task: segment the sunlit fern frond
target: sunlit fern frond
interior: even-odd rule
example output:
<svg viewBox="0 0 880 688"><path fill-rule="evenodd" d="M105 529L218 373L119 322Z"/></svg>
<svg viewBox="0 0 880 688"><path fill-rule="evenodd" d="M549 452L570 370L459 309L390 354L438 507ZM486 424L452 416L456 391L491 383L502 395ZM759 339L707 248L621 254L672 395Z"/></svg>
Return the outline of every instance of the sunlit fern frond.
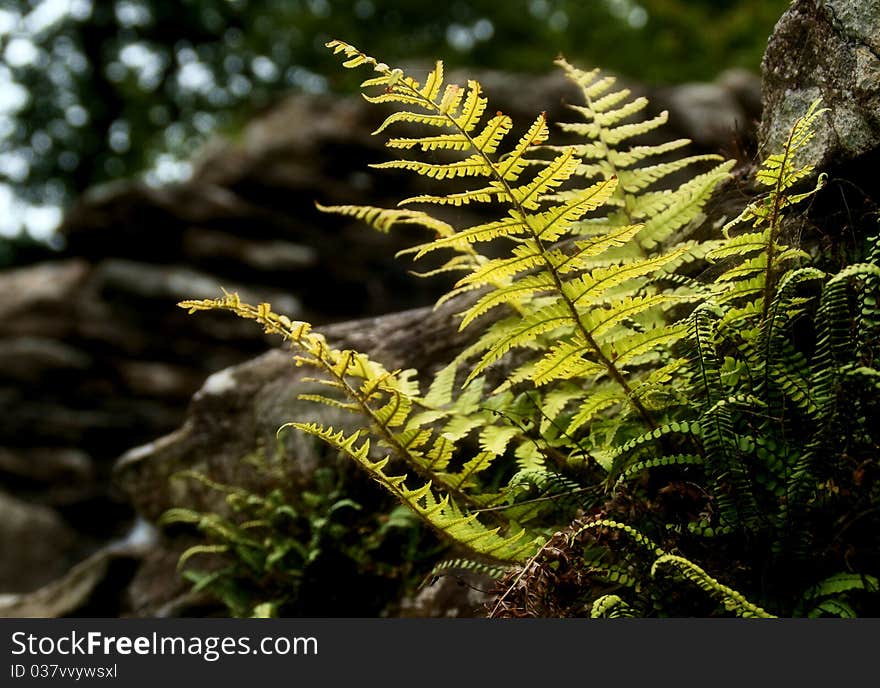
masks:
<svg viewBox="0 0 880 688"><path fill-rule="evenodd" d="M449 401L439 384L428 392L428 404L422 399L412 371L389 371L362 353L335 349L307 323L295 321L273 312L267 303L253 306L242 302L236 294L226 294L219 299L181 302L180 306L192 312L202 310L227 310L261 324L266 332L279 335L294 346L297 364L316 368L322 375L321 381L328 387L328 394L304 394L300 398L356 414L370 425L349 435L307 423L293 422L284 425L312 434L345 453L430 524L450 537L484 555L513 560L526 550L513 547L522 537L496 537L498 531L481 526L475 513L467 513L467 504L484 502L468 493L478 486L477 479L504 450L497 438L490 442L487 428L487 448L456 468L450 466L457 449L456 441L478 426L490 424L473 413L480 397L478 386L470 393ZM390 476L383 471L385 463L375 461L370 454L370 439L401 460L425 482L416 492L405 486L405 476ZM455 426L463 420L472 424L455 436ZM445 408L430 404L446 401Z"/></svg>
<svg viewBox="0 0 880 688"><path fill-rule="evenodd" d="M383 163L378 167L401 168L439 180L461 176L478 178L471 190L406 198L400 204L496 203L507 210L501 217L459 229L435 231L435 238L414 250L417 258L445 249L474 258L466 264L456 257L455 268L472 268L457 283L453 293L481 290L482 294L462 314L462 327L470 326L482 316L501 306L512 308L521 318L496 320L469 351L474 361L467 385L514 349L549 349L513 377L540 386L574 379L591 380L606 376L619 389L613 403L623 402L643 422L653 425L649 412L614 361L616 346L631 366L666 362L662 353L680 331L663 329L663 312L688 297L659 290L639 296L626 295L680 263L692 246L682 245L660 250L659 243L696 216L689 208L699 209L727 169L704 174L654 202L662 219L642 213L653 228L647 236L639 223L616 224L603 233L583 238L582 224L587 216L601 209L621 189L617 174L602 175L584 189L561 191L579 181L585 158L595 158L595 150L575 147L546 148L549 131L544 113L538 116L509 150L504 144L513 122L501 112L489 117L488 100L475 80L464 87L445 83L442 63L438 63L423 83L372 59L349 45L334 41L328 47L347 56L346 67L369 65L379 75L364 81L364 88L383 88L381 94L364 96L372 102L395 103L408 114L392 113L377 130L384 133L395 124L423 125L431 131L423 136L389 137L388 147L409 151L450 151L449 162L425 161L413 158ZM618 145L663 123L665 115L647 123L631 124L625 121L644 107L644 99L624 103L626 95L603 94L612 82L586 83L582 73L563 62L570 76L583 82L585 96L599 103L589 123L577 131L616 152ZM631 147L627 155L615 157L630 190L636 191L706 158L652 165L640 174L631 164L652 155L646 147ZM372 209L352 210L343 211L385 225L399 217ZM480 245L500 241L510 243L509 254L489 259L482 257ZM530 154L538 148L554 152L538 166ZM589 421L590 415L581 412L577 428ZM634 253L629 247L641 238L642 249Z"/></svg>
<svg viewBox="0 0 880 688"><path fill-rule="evenodd" d="M620 256L643 255L668 241L678 231L700 217L702 209L717 186L727 178L734 163L712 154L693 155L648 163L644 161L684 148L691 142L685 138L654 145L638 144L638 138L666 124L668 115L665 111L652 118L640 119L649 102L643 97L633 98L630 89L617 89L615 77L604 75L599 70L583 71L560 57L557 62L569 80L575 83L581 92L583 104L569 106L583 121L558 124L562 131L582 137L586 141L569 146L585 160L577 172L578 179L588 184L617 177L619 183L610 204L617 209L602 220L583 222L582 230L591 234L612 227L643 223L632 244L618 250ZM705 167L712 167L673 188L672 176L694 166ZM566 147L547 147L556 152ZM565 190L563 197L575 192Z"/></svg>
<svg viewBox="0 0 880 688"><path fill-rule="evenodd" d="M540 544L534 536L529 536L524 529L506 536L500 533L500 527L490 528L479 521L477 514L464 511L449 495L436 492L430 481L415 488L407 487L407 474L391 474L387 469L389 457L374 461L370 457L370 438L362 439L360 430L347 436L344 432L312 423L292 423L293 427L314 436L343 453L353 460L377 482L442 535L478 554L500 561L513 562L523 561L533 554Z"/></svg>
<svg viewBox="0 0 880 688"><path fill-rule="evenodd" d="M752 202L735 218L726 224L723 230L726 240L707 254L709 261L724 261L727 267L716 279L726 302L740 302L728 318L733 321L735 315L748 320L760 315L761 320L766 319L772 296L781 271L796 261L810 257L805 252L782 243L780 235L787 209L813 195L825 185L825 176L820 175L814 188L801 193L789 193L792 187L812 172L814 166L800 162L797 155L812 138L816 120L828 110L818 108L821 100L815 100L805 115L796 121L782 150L766 157L756 176L757 180L769 190ZM731 230L740 225L750 225L751 229L731 236Z"/></svg>

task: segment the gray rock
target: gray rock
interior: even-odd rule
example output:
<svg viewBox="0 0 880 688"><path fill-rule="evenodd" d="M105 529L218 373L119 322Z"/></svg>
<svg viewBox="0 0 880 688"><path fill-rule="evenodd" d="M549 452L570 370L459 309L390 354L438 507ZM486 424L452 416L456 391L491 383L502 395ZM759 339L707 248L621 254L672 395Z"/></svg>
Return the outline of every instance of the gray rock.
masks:
<svg viewBox="0 0 880 688"><path fill-rule="evenodd" d="M90 399L77 396L75 389L66 395L59 391L43 395L32 395L26 387L0 387L0 407L9 410L0 415L0 444L11 447L24 443L26 447L50 444L73 447L81 446L103 463L107 462L107 448L120 444L135 435L143 436L152 429L173 428L179 420L180 415L167 400L126 397L110 398L116 389L112 387L99 397ZM106 380L92 380L87 386L99 389L110 382Z"/></svg>
<svg viewBox="0 0 880 688"><path fill-rule="evenodd" d="M98 264L94 277L95 287L106 295L118 298L122 296L134 302L153 301L165 303L168 309L173 309L180 300L214 298L218 295L220 281L217 276L204 273L191 268L177 265L155 265L120 259L111 259ZM302 309L298 300L293 296L283 292L233 283L224 286L230 291L236 291L245 301L271 301L277 312L293 317L301 317Z"/></svg>
<svg viewBox="0 0 880 688"><path fill-rule="evenodd" d="M284 420L279 416L296 404L292 383L295 377L289 354L281 351L272 351L251 361L213 374L194 398L187 419L177 431L126 452L114 468L116 486L141 514L151 520L157 520L165 510L173 506L183 506L200 510L225 511L224 496L196 481L175 477L183 470L193 470L221 483L242 485L256 491L265 486L260 477L244 460L259 450L267 451L272 459L276 454L275 433ZM317 459L314 445L302 447L290 446L301 476L307 476Z"/></svg>
<svg viewBox="0 0 880 688"><path fill-rule="evenodd" d="M138 561L154 549L157 534L152 527L142 521L135 524L125 537L109 544L75 565L63 575L30 592L14 594L0 594L0 618L55 618L65 616L83 615L83 610L91 603L98 614L108 608L112 609L114 605L106 599L115 582L119 596L124 594L117 581L113 580L113 566L126 560ZM104 599L94 599L99 588Z"/></svg>
<svg viewBox="0 0 880 688"><path fill-rule="evenodd" d="M164 399L174 399L189 398L202 381L203 375L189 367L161 361L137 360L118 360L116 364L118 373L123 381L128 392L138 397L152 397Z"/></svg>
<svg viewBox="0 0 880 688"><path fill-rule="evenodd" d="M716 78L716 83L731 93L746 116L758 122L762 112L762 84L760 76L756 73L742 68L732 68L724 71Z"/></svg>
<svg viewBox="0 0 880 688"><path fill-rule="evenodd" d="M446 574L430 584L423 587L410 596L406 596L401 600L399 609L395 610L398 616L409 618L465 618L485 616L484 608L490 598L489 591L493 584L492 579L484 576L459 577Z"/></svg>
<svg viewBox="0 0 880 688"><path fill-rule="evenodd" d="M31 500L50 505L66 505L89 497L100 491L94 465L89 455L79 450L71 448L33 447L12 449L0 447L0 474L12 479L19 485L17 495L27 494Z"/></svg>
<svg viewBox="0 0 880 688"><path fill-rule="evenodd" d="M0 292L4 295L0 303L0 336L15 336L48 337L63 339L70 336L75 328L75 296L89 275L88 262L76 259L62 261L50 262L0 272Z"/></svg>
<svg viewBox="0 0 880 688"><path fill-rule="evenodd" d="M781 149L795 120L802 115L816 98L820 97L831 112L819 121L815 138L803 153L804 159L815 162L819 170L842 165L876 149L880 143L880 0L796 0L779 21L769 42L763 61L763 100L765 112L760 131L760 140L764 154Z"/></svg>
<svg viewBox="0 0 880 688"><path fill-rule="evenodd" d="M56 581L47 584L29 593L9 594L0 594L0 618L58 618L73 612L84 604L97 586L107 577L110 559L105 553L99 552L74 566Z"/></svg>
<svg viewBox="0 0 880 688"><path fill-rule="evenodd" d="M4 554L0 559L0 592L10 593L31 591L66 572L75 560L76 533L65 524L57 512L47 507L25 502L0 491L0 551Z"/></svg>
<svg viewBox="0 0 880 688"><path fill-rule="evenodd" d="M318 259L314 249L303 245L281 240L251 240L228 233L196 227L186 229L183 235L183 248L186 254L199 261L219 258L243 263L259 270L267 271L284 270L293 271L313 267Z"/></svg>
<svg viewBox="0 0 880 688"><path fill-rule="evenodd" d="M708 147L719 142L723 145L728 143L736 130L748 130L750 126L750 116L740 104L734 92L720 83L694 83L681 85L661 92L659 102L668 109L681 130L687 132L689 138L701 146Z"/></svg>
<svg viewBox="0 0 880 688"><path fill-rule="evenodd" d="M87 353L57 340L44 337L35 337L21 336L0 339L0 380L12 381L21 384L33 384L44 383L50 376L62 374L81 373L91 367L92 359Z"/></svg>

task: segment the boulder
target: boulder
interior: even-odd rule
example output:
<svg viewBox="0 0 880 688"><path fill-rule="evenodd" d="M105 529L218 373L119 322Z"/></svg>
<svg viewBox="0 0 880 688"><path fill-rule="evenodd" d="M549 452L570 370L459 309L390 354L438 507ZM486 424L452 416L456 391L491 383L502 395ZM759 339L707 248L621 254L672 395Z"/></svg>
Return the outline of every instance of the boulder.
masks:
<svg viewBox="0 0 880 688"><path fill-rule="evenodd" d="M90 456L83 451L72 448L33 447L22 449L0 448L0 474L8 485L15 487L15 494L31 502L57 506L64 506L88 500L101 491L96 476L95 466Z"/></svg>
<svg viewBox="0 0 880 688"><path fill-rule="evenodd" d="M23 501L9 494L0 491L0 551L4 552L0 560L0 592L27 592L38 588L49 581L64 574L76 561L77 551L76 532L66 524L58 512L48 507Z"/></svg>
<svg viewBox="0 0 880 688"><path fill-rule="evenodd" d="M763 98L764 114L760 129L760 143L765 154L783 146L793 122L803 114L814 100L821 97L824 106L830 109L829 115L818 121L817 134L804 153L804 159L815 161L819 170L837 169L865 155L876 155L880 141L880 0L796 0L780 19L769 41L763 61Z"/></svg>
<svg viewBox="0 0 880 688"><path fill-rule="evenodd" d="M761 114L760 99L760 79L754 74L745 70L730 70L721 74L716 81L709 83L690 83L659 89L652 100L655 108L662 107L669 111L671 125L678 130L680 135L691 139L699 147L712 152L729 150L736 139L738 145L742 145L742 140L750 141Z"/></svg>
<svg viewBox="0 0 880 688"><path fill-rule="evenodd" d="M156 538L156 531L147 522L139 521L134 525L126 536L103 547L45 585L29 592L0 594L0 618L54 618L73 615L105 617L118 614L128 584L140 562L153 548Z"/></svg>

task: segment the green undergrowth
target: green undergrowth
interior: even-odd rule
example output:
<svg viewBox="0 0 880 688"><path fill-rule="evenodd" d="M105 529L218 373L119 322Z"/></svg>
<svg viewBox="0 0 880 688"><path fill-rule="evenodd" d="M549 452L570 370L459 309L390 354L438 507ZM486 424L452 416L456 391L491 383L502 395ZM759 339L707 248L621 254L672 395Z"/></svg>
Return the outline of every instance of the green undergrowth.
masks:
<svg viewBox="0 0 880 688"><path fill-rule="evenodd" d="M394 612L393 603L417 588L445 547L426 539L426 533L412 513L351 475L350 465L337 463L317 468L307 489L289 488L296 482L289 476L289 456L267 460L261 451L245 459L268 487L262 490L219 483L198 472L182 472L173 479L199 482L200 487L224 501L223 513L182 508L168 509L160 523L167 529L197 533L198 543L186 549L178 563L183 576L193 584L193 590L220 604L223 614L240 617L313 616L374 616Z"/></svg>

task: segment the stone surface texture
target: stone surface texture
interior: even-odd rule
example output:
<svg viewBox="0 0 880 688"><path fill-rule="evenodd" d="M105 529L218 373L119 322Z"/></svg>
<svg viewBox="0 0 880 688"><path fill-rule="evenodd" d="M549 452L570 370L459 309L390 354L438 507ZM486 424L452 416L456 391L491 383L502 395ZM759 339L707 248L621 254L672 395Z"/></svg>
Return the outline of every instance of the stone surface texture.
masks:
<svg viewBox="0 0 880 688"><path fill-rule="evenodd" d="M763 61L763 96L764 114L760 131L761 148L766 153L782 147L794 121L803 114L814 100L821 97L824 106L830 109L829 116L819 121L817 135L803 154L805 159L816 161L818 170L838 168L857 158L877 151L880 140L880 0L796 0L779 21L769 42Z"/></svg>

